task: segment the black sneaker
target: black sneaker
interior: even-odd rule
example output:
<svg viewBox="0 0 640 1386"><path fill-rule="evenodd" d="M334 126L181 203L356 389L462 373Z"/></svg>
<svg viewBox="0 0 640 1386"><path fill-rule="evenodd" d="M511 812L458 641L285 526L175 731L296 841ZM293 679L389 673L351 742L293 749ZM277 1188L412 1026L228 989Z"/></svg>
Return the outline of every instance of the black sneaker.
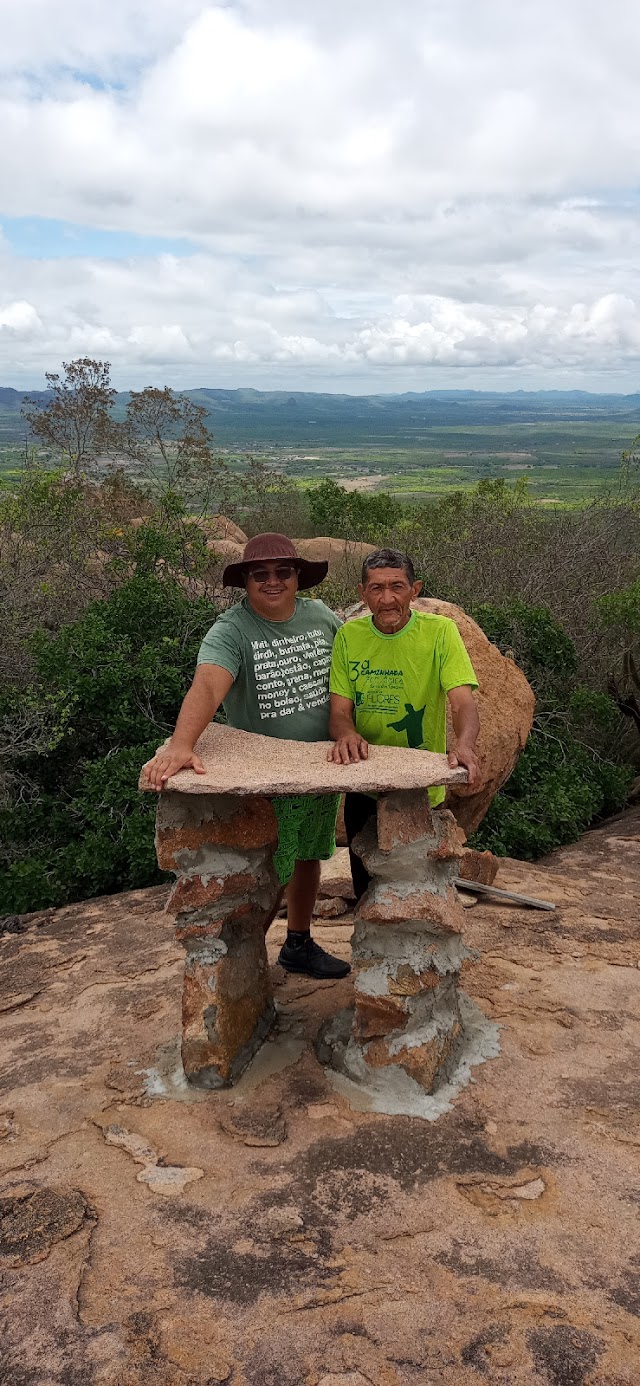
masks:
<svg viewBox="0 0 640 1386"><path fill-rule="evenodd" d="M322 949L312 938L309 933L300 934L300 942L292 943L287 938L280 951L278 961L285 971L304 974L319 979L336 979L346 977L351 970L350 965Z"/></svg>

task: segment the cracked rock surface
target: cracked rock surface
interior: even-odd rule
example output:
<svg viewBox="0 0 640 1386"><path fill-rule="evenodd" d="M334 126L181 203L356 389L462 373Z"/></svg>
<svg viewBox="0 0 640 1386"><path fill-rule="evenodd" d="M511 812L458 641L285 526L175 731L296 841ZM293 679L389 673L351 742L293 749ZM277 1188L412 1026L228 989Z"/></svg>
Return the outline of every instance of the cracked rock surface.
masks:
<svg viewBox="0 0 640 1386"><path fill-rule="evenodd" d="M464 941L482 960L463 963L463 987L501 1028L501 1055L480 1067L451 1110L434 1123L355 1111L333 1090L312 1046L320 1024L353 1002L352 980L324 983L272 970L279 1026L235 1089L216 1093L187 1088L178 1065L183 954L164 909L165 888L88 902L38 916L0 941L0 1381L15 1386L415 1386L637 1386L640 1357L640 810L634 810L536 865L502 862L496 884L555 901L553 916L480 900L465 916ZM322 945L348 958L351 924L325 918L316 927ZM286 925L279 922L268 935L273 965Z"/></svg>

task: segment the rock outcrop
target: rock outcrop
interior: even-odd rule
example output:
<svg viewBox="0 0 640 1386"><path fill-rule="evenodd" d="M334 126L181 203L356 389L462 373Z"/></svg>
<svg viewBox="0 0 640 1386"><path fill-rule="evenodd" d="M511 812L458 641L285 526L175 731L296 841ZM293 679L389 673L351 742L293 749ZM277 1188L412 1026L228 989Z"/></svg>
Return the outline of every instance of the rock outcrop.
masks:
<svg viewBox="0 0 640 1386"><path fill-rule="evenodd" d="M222 568L229 564L242 561L244 549L244 544L231 538L207 538L206 546L211 558L212 566Z"/></svg>
<svg viewBox="0 0 640 1386"><path fill-rule="evenodd" d="M325 537L310 538L293 540L301 557L313 561L327 561L329 565L329 577L339 582L349 582L353 584L353 600L357 598L357 584L360 580L362 564L365 557L376 550L378 546L362 541Z"/></svg>
<svg viewBox="0 0 640 1386"><path fill-rule="evenodd" d="M221 514L207 516L198 520L198 526L209 540L230 540L242 548L248 541L248 537L238 524L226 516Z"/></svg>
<svg viewBox="0 0 640 1386"><path fill-rule="evenodd" d="M481 901L465 915L465 944L482 955L476 967L464 966L465 988L501 1027L501 1057L474 1070L474 1080L434 1124L351 1108L315 1055L314 1038L329 1015L354 1004L354 976L333 984L285 976L276 961L287 923L275 923L266 938L279 1023L236 1091L201 1091L184 1083L179 1064L179 1018L184 956L165 908L166 886L88 901L34 916L0 939L0 1298L3 1314L0 1379L14 1386L361 1386L637 1386L640 1338L637 1256L640 1008L640 807L534 865L502 860L499 881L508 888L556 902L555 915ZM348 960L352 925L338 920L318 925L318 940ZM398 967L395 982L412 988L414 981Z"/></svg>

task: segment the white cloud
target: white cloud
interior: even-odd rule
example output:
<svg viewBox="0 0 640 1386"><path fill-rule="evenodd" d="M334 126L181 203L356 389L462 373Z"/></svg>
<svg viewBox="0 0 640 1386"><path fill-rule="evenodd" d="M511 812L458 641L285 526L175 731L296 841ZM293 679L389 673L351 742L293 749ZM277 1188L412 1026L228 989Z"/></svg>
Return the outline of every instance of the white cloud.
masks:
<svg viewBox="0 0 640 1386"><path fill-rule="evenodd" d="M0 375L33 375L76 350L109 354L122 381L159 368L178 383L297 381L354 385L399 388L422 368L452 372L465 384L480 370L521 372L523 380L557 370L616 377L626 387L637 372L640 241L635 190L640 177L640 104L637 99L640 11L625 0L611 0L605 11L595 0L484 0L401 0L401 4L299 0L248 0L240 7L162 0L23 0L19 6L0 0L3 30L0 165L4 215L57 217L99 228L192 239L192 257L136 261L30 260L12 256L0 239L0 313L18 315L0 334Z"/></svg>
<svg viewBox="0 0 640 1386"><path fill-rule="evenodd" d="M48 0L0 0L0 21L3 41L0 50L0 71L6 74L43 79L53 71L70 70L117 81L121 77L122 65L146 64L179 40L185 26L203 10L202 0L154 0L77 0L62 0L55 6Z"/></svg>
<svg viewBox="0 0 640 1386"><path fill-rule="evenodd" d="M393 389L415 382L415 372L447 370L459 384L461 373L484 369L521 373L528 384L560 366L577 376L598 369L603 379L616 373L631 387L631 375L640 371L640 283L633 298L620 292L604 292L589 299L566 298L561 304L497 296L493 303L436 293L399 293L369 314L343 311L322 295L306 290L275 290L255 273L247 279L207 255L181 260L166 256L154 261L106 262L80 261L14 262L10 274L19 279L25 297L0 308L0 373L5 381L13 377L15 359L31 380L63 359L87 353L112 360L118 384L160 383L169 378L177 384L271 383L291 379L313 388L315 374L319 388L357 385ZM387 387L380 386L380 371L387 375Z"/></svg>
<svg viewBox="0 0 640 1386"><path fill-rule="evenodd" d="M17 334L22 337L29 338L43 326L36 310L33 305L23 300L7 303L5 307L0 309L0 329L6 329Z"/></svg>

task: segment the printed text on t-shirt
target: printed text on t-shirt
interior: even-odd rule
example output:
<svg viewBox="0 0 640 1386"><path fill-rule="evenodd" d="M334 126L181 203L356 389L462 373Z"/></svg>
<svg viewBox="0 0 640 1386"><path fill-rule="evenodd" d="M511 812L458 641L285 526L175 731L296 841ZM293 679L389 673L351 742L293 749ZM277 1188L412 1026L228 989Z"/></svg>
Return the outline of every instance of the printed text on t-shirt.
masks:
<svg viewBox="0 0 640 1386"><path fill-rule="evenodd" d="M286 635L251 642L259 713L262 720L284 717L324 705L329 699L329 673L331 661L331 649L324 631L319 628L291 636Z"/></svg>

